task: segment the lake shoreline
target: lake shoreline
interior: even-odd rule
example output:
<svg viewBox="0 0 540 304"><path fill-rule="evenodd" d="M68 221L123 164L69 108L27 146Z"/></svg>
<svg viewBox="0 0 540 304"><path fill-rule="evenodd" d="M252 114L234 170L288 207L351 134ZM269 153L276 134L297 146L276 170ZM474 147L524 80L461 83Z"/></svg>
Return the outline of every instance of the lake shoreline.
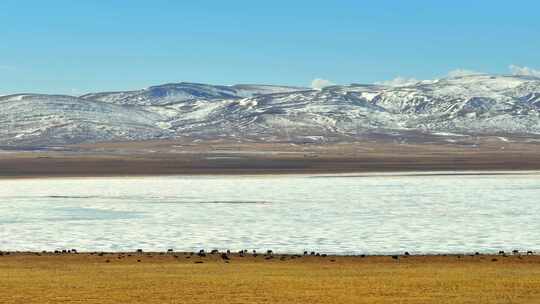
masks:
<svg viewBox="0 0 540 304"><path fill-rule="evenodd" d="M289 259L304 258L317 259L336 258L359 259L367 259L372 258L379 259L390 258L394 260L410 258L434 259L463 258L467 257L490 258L507 258L512 257L520 259L527 257L540 261L540 252L525 250L515 252L501 251L500 253L479 251L473 252L425 253L405 252L390 254L367 253L363 254L332 253L328 254L322 252L312 251L303 252L296 253L259 251L255 252L247 249L243 254L238 251L229 251L231 252L217 250L201 251L78 251L74 249L50 251L45 250L41 251L4 251L0 250L0 258L19 257L29 258L50 257L62 258L79 257L84 258L114 256L145 257L169 257L180 258L178 257L215 260L216 261L225 257L231 258L246 259L269 258L266 260L285 258Z"/></svg>
<svg viewBox="0 0 540 304"><path fill-rule="evenodd" d="M524 169L514 170L478 170L473 169L469 170L457 170L453 171L441 170L429 170L421 171L417 170L403 171L371 171L321 172L316 171L314 172L297 171L291 172L276 172L260 171L254 172L250 171L244 172L224 172L222 171L209 173L205 172L198 172L167 174L155 173L157 174L133 174L127 175L119 174L97 175L86 174L74 175L36 175L4 176L0 175L0 181L15 180L50 179L126 179L153 178L196 177L228 177L239 178L260 177L277 178L286 176L293 177L328 178L345 178L360 177L364 178L377 177L434 177L457 176L508 176L517 175L524 176L529 175L531 176L540 175L540 170L528 170Z"/></svg>

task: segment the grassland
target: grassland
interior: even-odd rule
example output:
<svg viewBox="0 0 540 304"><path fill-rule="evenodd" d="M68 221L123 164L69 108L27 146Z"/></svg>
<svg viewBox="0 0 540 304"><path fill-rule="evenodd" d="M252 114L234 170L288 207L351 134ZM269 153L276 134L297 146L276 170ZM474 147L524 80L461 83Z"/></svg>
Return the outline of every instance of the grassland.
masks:
<svg viewBox="0 0 540 304"><path fill-rule="evenodd" d="M66 254L62 255L25 253L0 256L0 303L241 303L540 303L540 257L536 256L414 256L395 258L384 256L352 257L309 257L275 256L271 260L262 255L243 257L230 255L230 260L223 260L220 255L211 255L204 257L182 253L160 254Z"/></svg>

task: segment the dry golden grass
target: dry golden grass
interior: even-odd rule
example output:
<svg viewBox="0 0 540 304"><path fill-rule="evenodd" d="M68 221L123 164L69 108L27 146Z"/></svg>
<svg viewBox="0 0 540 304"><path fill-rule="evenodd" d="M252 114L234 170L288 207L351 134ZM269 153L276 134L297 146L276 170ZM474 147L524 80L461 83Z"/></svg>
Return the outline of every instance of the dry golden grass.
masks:
<svg viewBox="0 0 540 304"><path fill-rule="evenodd" d="M225 263L218 255L201 258L195 256L188 258L188 254L164 255L109 254L102 256L84 254L56 256L52 255L12 254L0 257L0 303L220 303L540 303L540 257L532 256L515 257L471 256L458 257L454 256L421 256L401 257L399 262L389 257L308 257L265 260L263 256L242 258L237 256L231 257L230 263Z"/></svg>

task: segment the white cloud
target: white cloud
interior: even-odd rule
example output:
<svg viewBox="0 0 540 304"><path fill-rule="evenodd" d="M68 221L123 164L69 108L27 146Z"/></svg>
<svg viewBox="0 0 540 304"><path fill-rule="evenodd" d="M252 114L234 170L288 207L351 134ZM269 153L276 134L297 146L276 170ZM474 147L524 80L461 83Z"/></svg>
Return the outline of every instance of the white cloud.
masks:
<svg viewBox="0 0 540 304"><path fill-rule="evenodd" d="M316 78L311 83L311 87L314 89L322 89L322 88L334 85L334 83L328 80L324 79Z"/></svg>
<svg viewBox="0 0 540 304"><path fill-rule="evenodd" d="M529 76L540 77L540 70L537 70L529 67L513 65L513 64L508 67L513 75L524 76Z"/></svg>
<svg viewBox="0 0 540 304"><path fill-rule="evenodd" d="M397 87L413 85L419 82L419 80L412 78L397 77L393 79L385 81L377 82L374 84L381 85Z"/></svg>
<svg viewBox="0 0 540 304"><path fill-rule="evenodd" d="M432 80L419 80L415 78L408 78L399 76L391 80L375 82L375 84L389 86L394 87L398 87L411 86L420 83L432 83L441 79L437 78ZM524 66L510 65L509 68L513 75L524 76L529 76L540 77L540 70L539 70ZM486 73L481 72L462 68L458 68L450 71L444 76L441 78L451 78L468 76L479 75L486 75Z"/></svg>
<svg viewBox="0 0 540 304"><path fill-rule="evenodd" d="M456 69L449 72L448 71L447 77L453 78L456 77L461 77L465 76L478 75L483 74L483 73L471 70L465 69Z"/></svg>

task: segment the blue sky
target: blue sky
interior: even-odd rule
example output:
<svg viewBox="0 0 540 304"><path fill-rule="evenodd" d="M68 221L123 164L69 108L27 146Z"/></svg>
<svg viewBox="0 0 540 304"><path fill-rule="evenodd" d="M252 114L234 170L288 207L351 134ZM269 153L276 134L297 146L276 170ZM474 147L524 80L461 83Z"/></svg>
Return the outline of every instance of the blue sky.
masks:
<svg viewBox="0 0 540 304"><path fill-rule="evenodd" d="M30 92L80 94L91 91L135 89L168 82L188 81L218 84L261 83L309 86L313 79L320 78L341 84L385 81L397 77L423 79L440 77L455 69L463 69L492 73L509 73L509 64L528 68L535 73L540 69L540 1L420 1L361 1L357 0L311 1L306 0L242 1L178 1L96 0L92 1L58 0L1 0L0 5L0 93Z"/></svg>

